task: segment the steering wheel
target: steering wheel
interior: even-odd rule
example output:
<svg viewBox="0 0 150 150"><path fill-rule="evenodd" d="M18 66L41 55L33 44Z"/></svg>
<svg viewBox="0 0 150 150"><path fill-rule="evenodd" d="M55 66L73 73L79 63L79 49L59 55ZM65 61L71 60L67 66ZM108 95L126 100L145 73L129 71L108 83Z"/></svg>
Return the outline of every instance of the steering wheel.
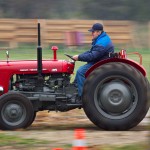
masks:
<svg viewBox="0 0 150 150"><path fill-rule="evenodd" d="M76 60L72 58L74 57L65 53L64 55L65 55L74 61L76 61Z"/></svg>

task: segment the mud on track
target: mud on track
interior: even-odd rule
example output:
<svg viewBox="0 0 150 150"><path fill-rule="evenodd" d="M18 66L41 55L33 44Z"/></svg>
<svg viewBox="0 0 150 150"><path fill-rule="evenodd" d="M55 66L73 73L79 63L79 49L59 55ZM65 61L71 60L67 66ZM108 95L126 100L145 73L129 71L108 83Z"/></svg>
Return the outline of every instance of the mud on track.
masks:
<svg viewBox="0 0 150 150"><path fill-rule="evenodd" d="M28 128L24 130L20 130L12 132L10 131L5 132L6 134L11 135L16 135L22 138L31 138L41 140L45 140L49 142L51 147L56 147L64 145L71 145L74 139L74 129L80 128L84 128L86 132L86 141L88 146L103 145L123 145L137 143L141 142L143 143L148 142L149 138L148 120L150 119L146 118L136 127L128 131L122 131L124 132L116 131L105 131L96 127L93 123L91 123L84 113L83 110L80 110L76 109L78 110L74 110L67 112L57 112L59 113L53 112L48 113L42 112L38 113L36 118L31 127Z"/></svg>

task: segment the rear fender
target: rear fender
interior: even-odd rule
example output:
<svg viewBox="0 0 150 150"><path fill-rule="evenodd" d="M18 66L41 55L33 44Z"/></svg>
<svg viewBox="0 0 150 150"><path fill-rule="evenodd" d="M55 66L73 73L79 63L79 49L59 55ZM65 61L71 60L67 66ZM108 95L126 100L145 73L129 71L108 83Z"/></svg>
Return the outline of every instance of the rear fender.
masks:
<svg viewBox="0 0 150 150"><path fill-rule="evenodd" d="M132 66L138 70L144 75L142 76L146 76L146 71L143 66L132 60L128 59L114 58L111 58L107 59L100 61L95 64L86 72L85 77L87 78L92 71L98 67L99 67L104 64L112 62L117 62L115 63L119 62L131 65Z"/></svg>

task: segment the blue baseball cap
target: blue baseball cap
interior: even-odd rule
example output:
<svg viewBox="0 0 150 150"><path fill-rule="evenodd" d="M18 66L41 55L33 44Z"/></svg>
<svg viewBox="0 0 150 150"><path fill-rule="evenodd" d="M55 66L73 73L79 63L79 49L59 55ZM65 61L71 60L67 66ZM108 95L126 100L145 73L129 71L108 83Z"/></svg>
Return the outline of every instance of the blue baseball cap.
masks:
<svg viewBox="0 0 150 150"><path fill-rule="evenodd" d="M93 24L92 28L88 30L90 32L97 31L101 30L102 32L103 28L103 25L99 23L94 23L96 24Z"/></svg>

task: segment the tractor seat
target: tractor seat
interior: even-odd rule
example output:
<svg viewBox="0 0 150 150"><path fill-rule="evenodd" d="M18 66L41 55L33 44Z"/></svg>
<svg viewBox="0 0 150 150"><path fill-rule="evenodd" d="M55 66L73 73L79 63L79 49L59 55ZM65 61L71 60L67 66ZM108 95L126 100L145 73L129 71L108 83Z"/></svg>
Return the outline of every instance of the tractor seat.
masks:
<svg viewBox="0 0 150 150"><path fill-rule="evenodd" d="M112 58L117 58L126 59L127 58L126 51L127 50L122 50L119 52L113 53L109 53L109 57Z"/></svg>

